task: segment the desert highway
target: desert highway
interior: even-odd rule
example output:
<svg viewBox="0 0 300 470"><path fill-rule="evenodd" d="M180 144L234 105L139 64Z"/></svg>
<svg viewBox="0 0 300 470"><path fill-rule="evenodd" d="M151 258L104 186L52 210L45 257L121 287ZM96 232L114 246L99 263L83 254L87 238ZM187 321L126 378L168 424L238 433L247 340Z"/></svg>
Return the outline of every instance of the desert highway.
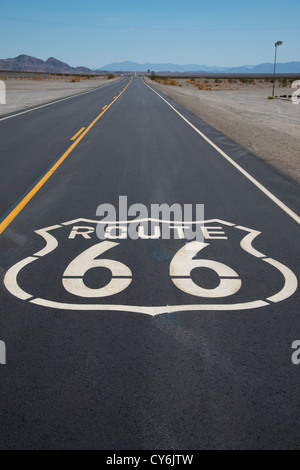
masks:
<svg viewBox="0 0 300 470"><path fill-rule="evenodd" d="M0 339L6 345L6 364L0 364L0 449L143 449L147 450L242 449L300 449L300 365L294 360L292 344L300 338L299 294L300 266L300 193L299 186L180 106L148 85L139 76L131 76L103 88L27 112L0 118ZM126 236L130 215L123 223L125 229L117 230L108 215L104 240L98 237L99 205L108 204L118 209L121 195L128 205L143 204L150 214L152 205L204 205L204 221L193 217L189 222L200 225L203 240L187 240L165 216L156 220L157 231L140 231L137 240ZM160 237L162 225L168 222L172 227L169 239Z"/></svg>

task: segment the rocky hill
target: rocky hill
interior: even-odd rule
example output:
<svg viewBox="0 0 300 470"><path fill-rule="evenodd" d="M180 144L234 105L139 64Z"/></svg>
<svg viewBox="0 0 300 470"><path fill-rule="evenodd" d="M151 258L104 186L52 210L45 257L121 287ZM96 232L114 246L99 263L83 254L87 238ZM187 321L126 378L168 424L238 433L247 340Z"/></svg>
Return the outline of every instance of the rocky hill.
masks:
<svg viewBox="0 0 300 470"><path fill-rule="evenodd" d="M90 74L95 73L91 69L84 67L72 67L65 63L60 61L53 57L51 57L45 61L34 57L22 54L15 58L0 59L0 70L15 71L37 72L52 73L63 73L86 74Z"/></svg>

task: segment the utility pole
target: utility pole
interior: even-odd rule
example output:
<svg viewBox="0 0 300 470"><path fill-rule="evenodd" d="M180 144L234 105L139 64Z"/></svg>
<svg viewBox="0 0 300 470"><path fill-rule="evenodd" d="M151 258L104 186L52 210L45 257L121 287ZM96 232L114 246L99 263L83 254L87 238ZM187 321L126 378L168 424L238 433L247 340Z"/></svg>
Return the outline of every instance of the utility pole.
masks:
<svg viewBox="0 0 300 470"><path fill-rule="evenodd" d="M283 44L283 42L281 41L277 41L275 44L275 51L274 68L273 85L272 97L274 97L275 87L276 68L277 56L277 47Z"/></svg>

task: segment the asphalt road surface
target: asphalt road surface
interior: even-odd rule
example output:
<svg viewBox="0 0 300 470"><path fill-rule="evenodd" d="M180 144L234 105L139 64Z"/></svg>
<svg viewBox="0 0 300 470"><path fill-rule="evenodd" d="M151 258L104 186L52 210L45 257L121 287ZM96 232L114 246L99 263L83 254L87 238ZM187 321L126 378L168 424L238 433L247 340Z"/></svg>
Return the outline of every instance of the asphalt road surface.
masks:
<svg viewBox="0 0 300 470"><path fill-rule="evenodd" d="M292 343L300 338L299 303L299 233L300 195L299 186L181 107L149 87L138 77L125 78L107 87L16 116L0 119L0 155L1 161L0 218L0 338L6 345L6 360L2 350L0 370L0 449L143 449L147 450L236 449L300 449L300 370ZM120 195L129 206L143 203L150 219L152 204L204 206L204 221L192 213L190 228L199 228L203 238L188 239L172 218L163 215L155 221L151 231L146 216L136 239L126 238L131 213L118 231L109 212L105 225L106 239L99 239L100 215L97 207L107 203L118 209ZM165 225L172 226L169 239L161 238Z"/></svg>

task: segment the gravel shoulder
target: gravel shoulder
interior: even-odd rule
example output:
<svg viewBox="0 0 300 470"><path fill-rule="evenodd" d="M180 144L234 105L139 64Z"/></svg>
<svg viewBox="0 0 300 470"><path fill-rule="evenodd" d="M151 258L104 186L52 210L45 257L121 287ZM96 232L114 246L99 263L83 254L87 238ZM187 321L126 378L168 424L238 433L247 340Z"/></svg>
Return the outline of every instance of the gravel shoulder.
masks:
<svg viewBox="0 0 300 470"><path fill-rule="evenodd" d="M300 107L287 100L269 100L268 97L271 93L270 84L250 84L227 86L214 90L200 90L186 80L181 79L176 81L182 86L174 86L157 83L147 78L146 82L177 102L218 130L276 168L289 177L300 183ZM275 93L279 95L290 95L294 91L289 88L278 88Z"/></svg>
<svg viewBox="0 0 300 470"><path fill-rule="evenodd" d="M63 98L111 84L121 79L117 77L109 80L102 77L96 77L88 80L72 81L72 79L67 79L55 78L39 80L27 79L11 79L5 80L6 90L6 105L0 105L0 116L31 107L36 106L62 98Z"/></svg>

